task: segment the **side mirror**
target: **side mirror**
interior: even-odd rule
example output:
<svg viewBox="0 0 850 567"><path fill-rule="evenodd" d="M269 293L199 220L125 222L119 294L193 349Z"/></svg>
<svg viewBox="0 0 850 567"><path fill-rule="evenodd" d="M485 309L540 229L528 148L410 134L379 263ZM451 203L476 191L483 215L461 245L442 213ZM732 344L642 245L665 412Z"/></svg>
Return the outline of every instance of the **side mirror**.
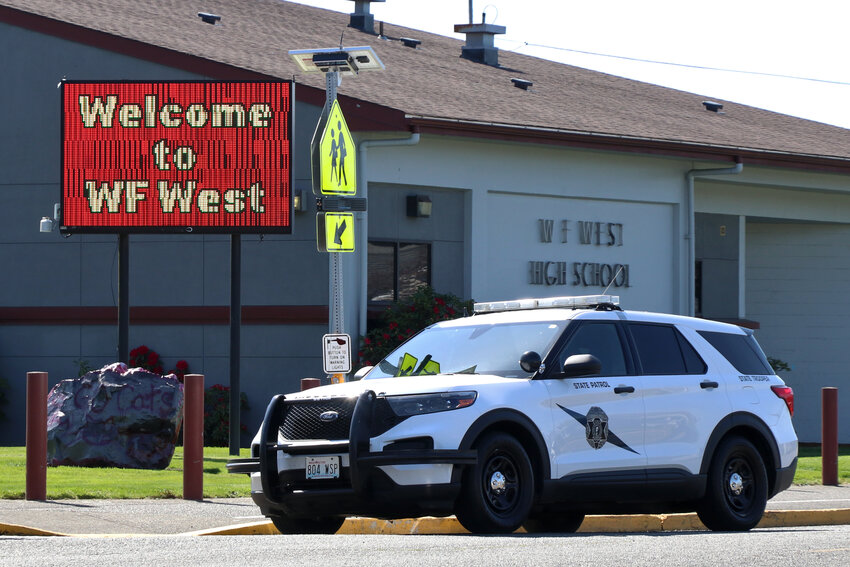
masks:
<svg viewBox="0 0 850 567"><path fill-rule="evenodd" d="M533 373L540 369L542 362L541 356L536 351L526 351L521 356L519 363L522 370L528 373Z"/></svg>
<svg viewBox="0 0 850 567"><path fill-rule="evenodd" d="M596 357L590 354L578 354L568 357L564 364L563 373L565 378L579 377L597 375L601 373L602 367L601 361Z"/></svg>
<svg viewBox="0 0 850 567"><path fill-rule="evenodd" d="M361 368L354 374L352 379L356 381L361 379L372 370L375 366L365 366Z"/></svg>

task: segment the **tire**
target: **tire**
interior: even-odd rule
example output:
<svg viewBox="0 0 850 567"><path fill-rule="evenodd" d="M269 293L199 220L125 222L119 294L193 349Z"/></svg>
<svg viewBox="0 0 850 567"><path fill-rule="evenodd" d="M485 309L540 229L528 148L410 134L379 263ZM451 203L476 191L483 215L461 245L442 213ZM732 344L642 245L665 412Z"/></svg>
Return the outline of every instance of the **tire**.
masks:
<svg viewBox="0 0 850 567"><path fill-rule="evenodd" d="M281 534L332 534L336 533L345 521L344 517L301 518L291 518L287 516L278 515L268 516L276 528Z"/></svg>
<svg viewBox="0 0 850 567"><path fill-rule="evenodd" d="M709 466L706 493L697 511L700 520L712 531L747 531L756 526L762 517L766 506L768 489L766 469L761 455L752 443L745 438L734 436L726 439L719 445Z"/></svg>
<svg viewBox="0 0 850 567"><path fill-rule="evenodd" d="M528 533L575 533L582 524L585 517L585 513L565 510L566 511L548 511L533 515L526 519L523 526Z"/></svg>
<svg viewBox="0 0 850 567"><path fill-rule="evenodd" d="M511 533L522 525L531 509L535 494L534 477L531 462L521 444L512 436L497 432L485 435L477 442L478 460L475 466L469 467L464 472L461 491L456 507L455 513L462 526L473 533Z"/></svg>

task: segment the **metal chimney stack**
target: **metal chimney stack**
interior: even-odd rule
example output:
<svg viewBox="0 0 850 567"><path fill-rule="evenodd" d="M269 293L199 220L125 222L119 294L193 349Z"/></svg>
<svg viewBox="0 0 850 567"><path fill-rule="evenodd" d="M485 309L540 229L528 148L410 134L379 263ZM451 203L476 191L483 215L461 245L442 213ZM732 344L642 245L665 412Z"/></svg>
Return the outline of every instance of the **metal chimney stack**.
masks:
<svg viewBox="0 0 850 567"><path fill-rule="evenodd" d="M470 23L454 25L455 33L466 33L466 45L462 47L461 57L477 62L498 67L498 49L494 44L494 38L496 34L506 34L506 27L492 24L486 24L482 14L482 22L478 24L472 23L472 8L470 3Z"/></svg>
<svg viewBox="0 0 850 567"><path fill-rule="evenodd" d="M355 11L350 14L350 20L349 27L355 28L370 34L375 35L374 26L374 17L370 12L370 4L373 2L385 2L385 0L351 0L355 2Z"/></svg>

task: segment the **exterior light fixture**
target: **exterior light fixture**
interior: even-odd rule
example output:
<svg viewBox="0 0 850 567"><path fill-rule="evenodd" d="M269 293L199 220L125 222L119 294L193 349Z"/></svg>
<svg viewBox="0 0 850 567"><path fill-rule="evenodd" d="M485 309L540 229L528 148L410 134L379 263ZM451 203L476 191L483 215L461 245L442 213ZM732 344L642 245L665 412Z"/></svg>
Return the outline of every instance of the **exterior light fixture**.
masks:
<svg viewBox="0 0 850 567"><path fill-rule="evenodd" d="M52 218L45 216L40 220L39 229L41 233L50 233L58 226L61 209L60 204L56 203L54 206L54 213Z"/></svg>
<svg viewBox="0 0 850 567"><path fill-rule="evenodd" d="M426 218L431 217L432 211L432 201L427 195L409 195L407 198L407 216L415 218Z"/></svg>
<svg viewBox="0 0 850 567"><path fill-rule="evenodd" d="M303 212L307 210L307 205L304 191L299 189L293 192L293 208L296 213Z"/></svg>

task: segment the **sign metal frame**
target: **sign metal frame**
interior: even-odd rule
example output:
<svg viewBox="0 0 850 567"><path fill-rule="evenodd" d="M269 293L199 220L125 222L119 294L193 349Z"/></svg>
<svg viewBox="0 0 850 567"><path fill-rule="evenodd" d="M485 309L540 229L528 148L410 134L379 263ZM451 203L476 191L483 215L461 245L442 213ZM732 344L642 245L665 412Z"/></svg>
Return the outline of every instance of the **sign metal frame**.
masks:
<svg viewBox="0 0 850 567"><path fill-rule="evenodd" d="M68 80L62 82L60 101L61 129L60 232L65 234L106 233L121 234L148 233L291 234L293 222L293 171L294 81L207 81L203 80L151 81L112 81ZM188 221L199 218L200 212L184 213L179 204L173 203L169 211L161 203L157 181L180 182L188 197L187 181L195 181L191 207L199 207L199 194L205 190L218 190L220 212L229 203L234 214L219 214L215 222L171 222L170 214ZM234 128L213 127L211 107L215 103L243 105L251 127L265 120L273 123L274 138L254 140L248 126L238 128L247 132L233 134ZM72 207L80 208L93 186L100 192L121 190L119 212L110 211L108 204L102 204L98 212L72 214ZM90 85L88 115L92 127L73 125L68 121L83 119L81 102L69 99ZM169 222L131 224L132 208L161 206L162 210L144 214ZM258 151L270 145L281 148L281 157L264 165ZM205 93L209 98L190 101L168 96L173 93ZM256 104L270 106L271 118L256 109L251 115L251 100ZM126 180L139 180L148 185L118 187L113 184ZM282 97L274 101L252 96L262 92ZM275 180L276 186L254 185L258 178ZM213 174L219 179L220 187L210 187L205 184ZM182 148L183 171L177 171L175 159ZM112 121L115 134L103 127L105 117ZM93 214L116 215L101 223ZM212 147L221 148L221 154L209 155ZM97 182L86 186L80 183L87 178ZM189 109L193 110L194 127L189 122ZM117 96L111 107L106 95ZM102 154L108 148L117 149L115 154ZM154 145L165 142L157 155ZM179 121L181 125L170 128L165 125ZM128 195L135 190L136 202ZM275 213L264 217L272 207Z"/></svg>

